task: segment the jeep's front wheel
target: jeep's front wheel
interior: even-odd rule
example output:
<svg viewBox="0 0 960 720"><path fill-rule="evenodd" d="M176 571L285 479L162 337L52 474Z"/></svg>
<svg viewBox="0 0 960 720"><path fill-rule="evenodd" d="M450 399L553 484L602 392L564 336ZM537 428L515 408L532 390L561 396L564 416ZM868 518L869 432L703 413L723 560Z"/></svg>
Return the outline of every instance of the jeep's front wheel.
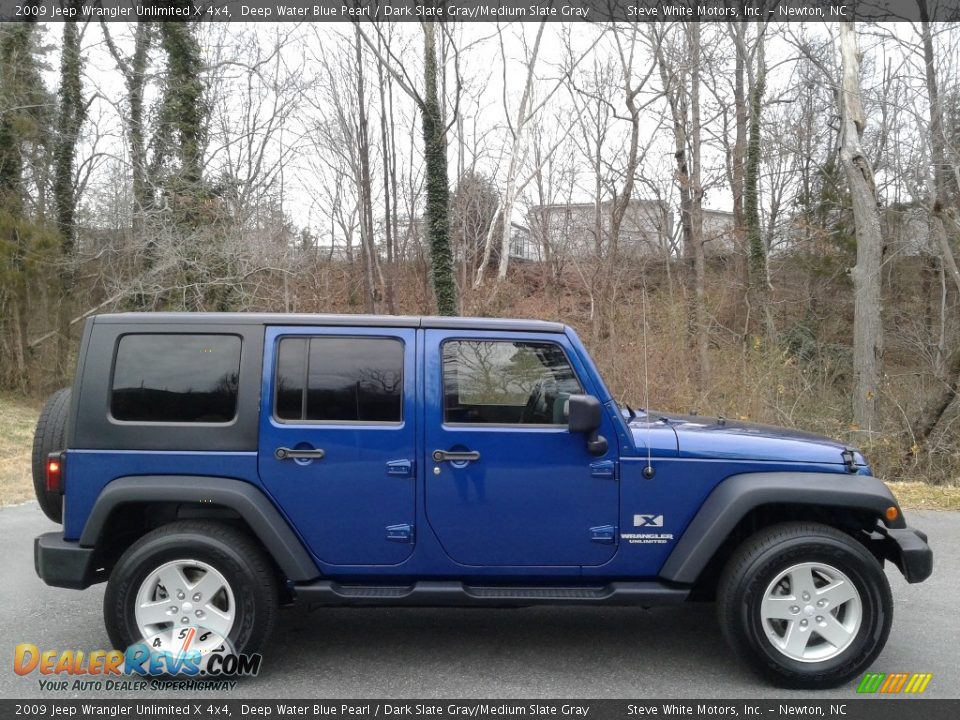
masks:
<svg viewBox="0 0 960 720"><path fill-rule="evenodd" d="M221 648L238 653L256 653L265 642L274 624L278 606L278 588L272 565L258 544L247 535L224 523L205 521L177 521L161 527L142 537L125 552L111 572L104 599L104 619L113 647L124 650L135 643L144 642L151 650L176 656L186 651L199 651L202 657Z"/></svg>
<svg viewBox="0 0 960 720"><path fill-rule="evenodd" d="M718 588L718 611L722 630L731 646L751 664L780 686L813 689L837 686L860 674L877 657L887 640L892 620L892 595L881 565L865 547L849 536L829 526L798 521L768 527L743 543L727 563Z"/></svg>

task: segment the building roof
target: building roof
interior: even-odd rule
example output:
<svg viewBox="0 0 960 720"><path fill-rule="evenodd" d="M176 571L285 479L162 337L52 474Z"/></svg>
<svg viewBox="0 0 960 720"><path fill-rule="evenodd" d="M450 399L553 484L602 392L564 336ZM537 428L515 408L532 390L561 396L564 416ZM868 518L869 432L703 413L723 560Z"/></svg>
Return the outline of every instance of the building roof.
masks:
<svg viewBox="0 0 960 720"><path fill-rule="evenodd" d="M549 210L585 209L592 210L596 207L596 202L585 202L569 203L562 202L558 203L549 203L541 205L532 205L529 209L529 215L536 211ZM641 207L654 207L667 208L668 206L666 202L662 200L653 198L631 198L628 204L628 207L636 208ZM612 204L613 200L609 198L601 201L600 205L605 208Z"/></svg>

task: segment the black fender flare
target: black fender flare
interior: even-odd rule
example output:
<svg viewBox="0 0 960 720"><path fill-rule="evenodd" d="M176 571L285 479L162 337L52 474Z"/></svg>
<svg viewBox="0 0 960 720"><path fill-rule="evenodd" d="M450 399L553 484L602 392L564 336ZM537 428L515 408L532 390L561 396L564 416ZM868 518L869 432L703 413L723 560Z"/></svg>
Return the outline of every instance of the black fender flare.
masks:
<svg viewBox="0 0 960 720"><path fill-rule="evenodd" d="M300 540L274 505L263 492L251 483L231 478L200 476L170 476L150 475L122 477L111 481L100 493L83 529L79 543L82 547L96 547L103 530L114 510L126 504L158 502L210 504L229 508L241 516L289 580L299 582L313 580L321 574Z"/></svg>
<svg viewBox="0 0 960 720"><path fill-rule="evenodd" d="M733 475L722 482L711 492L686 529L667 559L659 574L661 579L684 584L694 583L720 546L740 521L752 510L765 505L790 504L834 508L868 513L882 519L891 528L905 528L902 512L893 523L885 520L885 511L891 506L899 506L894 496L883 482L873 476L832 473L770 472Z"/></svg>

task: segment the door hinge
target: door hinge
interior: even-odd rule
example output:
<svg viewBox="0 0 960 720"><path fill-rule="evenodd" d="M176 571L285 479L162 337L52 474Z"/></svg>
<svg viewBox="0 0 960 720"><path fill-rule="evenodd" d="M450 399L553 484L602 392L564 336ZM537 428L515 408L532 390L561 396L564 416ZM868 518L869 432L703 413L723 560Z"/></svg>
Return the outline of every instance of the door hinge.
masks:
<svg viewBox="0 0 960 720"><path fill-rule="evenodd" d="M617 475L617 463L610 460L603 461L598 461L590 463L591 476L595 478L610 479L616 479Z"/></svg>
<svg viewBox="0 0 960 720"><path fill-rule="evenodd" d="M386 527L386 540L401 543L412 543L414 538L414 526L411 524L399 524Z"/></svg>
<svg viewBox="0 0 960 720"><path fill-rule="evenodd" d="M841 456L848 472L853 473L857 472L858 468L857 467L855 452L851 448L846 448L842 451Z"/></svg>
<svg viewBox="0 0 960 720"><path fill-rule="evenodd" d="M407 459L387 461L387 475L392 477L407 478L413 477L414 473L414 461Z"/></svg>
<svg viewBox="0 0 960 720"><path fill-rule="evenodd" d="M605 526L590 527L590 540L593 542L608 544L614 543L616 539L617 527L612 525L603 525Z"/></svg>

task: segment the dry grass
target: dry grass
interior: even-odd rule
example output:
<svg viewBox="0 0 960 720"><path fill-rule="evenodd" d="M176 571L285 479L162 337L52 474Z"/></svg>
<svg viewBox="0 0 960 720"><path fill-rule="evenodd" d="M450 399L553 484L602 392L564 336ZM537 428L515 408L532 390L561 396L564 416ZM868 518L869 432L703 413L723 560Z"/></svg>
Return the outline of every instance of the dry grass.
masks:
<svg viewBox="0 0 960 720"><path fill-rule="evenodd" d="M903 508L908 509L935 510L960 510L960 487L954 486L936 486L918 482L891 482L887 484L894 493Z"/></svg>
<svg viewBox="0 0 960 720"><path fill-rule="evenodd" d="M31 454L34 428L39 414L38 402L6 394L0 394L0 505L17 503L34 498L31 476Z"/></svg>

